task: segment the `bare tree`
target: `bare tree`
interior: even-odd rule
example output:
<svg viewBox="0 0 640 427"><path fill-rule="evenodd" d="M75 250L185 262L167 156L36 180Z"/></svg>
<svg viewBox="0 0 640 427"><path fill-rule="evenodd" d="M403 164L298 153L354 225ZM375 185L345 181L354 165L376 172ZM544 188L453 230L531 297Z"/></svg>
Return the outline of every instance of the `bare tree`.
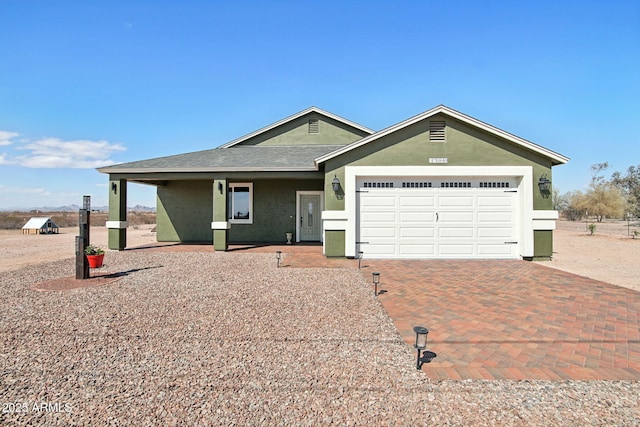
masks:
<svg viewBox="0 0 640 427"><path fill-rule="evenodd" d="M607 162L599 163L594 164L590 167L591 173L591 187L595 187L602 184L606 182L604 177L600 174L609 167L608 161Z"/></svg>
<svg viewBox="0 0 640 427"><path fill-rule="evenodd" d="M636 166L638 167L630 166L627 171L627 175L623 176L618 172L613 173L611 182L621 191L626 198L628 206L629 212L633 214L637 217L640 217L640 165Z"/></svg>
<svg viewBox="0 0 640 427"><path fill-rule="evenodd" d="M559 203L557 209L563 217L571 221L575 221L580 219L584 215L585 211L580 207L581 201L584 196L580 191L572 191L565 194L561 196L566 203Z"/></svg>

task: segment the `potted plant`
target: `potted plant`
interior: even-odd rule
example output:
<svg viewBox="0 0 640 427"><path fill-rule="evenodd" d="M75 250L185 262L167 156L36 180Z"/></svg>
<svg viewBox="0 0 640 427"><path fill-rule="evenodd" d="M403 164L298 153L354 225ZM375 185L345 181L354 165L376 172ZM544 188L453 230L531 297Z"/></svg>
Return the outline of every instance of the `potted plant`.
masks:
<svg viewBox="0 0 640 427"><path fill-rule="evenodd" d="M90 244L85 248L84 252L86 256L89 263L89 268L98 268L102 267L105 252L101 247Z"/></svg>

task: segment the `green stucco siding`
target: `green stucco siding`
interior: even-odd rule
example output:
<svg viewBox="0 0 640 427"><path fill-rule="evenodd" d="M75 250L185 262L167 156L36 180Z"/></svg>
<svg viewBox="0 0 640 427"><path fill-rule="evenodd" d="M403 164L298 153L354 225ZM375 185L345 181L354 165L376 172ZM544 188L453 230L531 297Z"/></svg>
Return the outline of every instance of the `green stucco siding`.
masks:
<svg viewBox="0 0 640 427"><path fill-rule="evenodd" d="M109 208L108 221L127 221L127 181L110 175L109 186L108 184L109 194ZM114 250L123 250L126 246L126 228L120 229L108 229L108 248Z"/></svg>
<svg viewBox="0 0 640 427"><path fill-rule="evenodd" d="M553 254L553 232L550 230L535 230L534 233L534 259L543 260L547 260L551 258Z"/></svg>
<svg viewBox="0 0 640 427"><path fill-rule="evenodd" d="M229 233L229 240L230 244L237 243L260 242L286 242L285 232L295 232L296 226L296 191L322 191L322 180L257 180L242 182L253 182L253 224L232 224Z"/></svg>
<svg viewBox="0 0 640 427"><path fill-rule="evenodd" d="M335 230L326 230L325 233L325 255L328 257L345 257L345 231Z"/></svg>
<svg viewBox="0 0 640 427"><path fill-rule="evenodd" d="M310 113L242 142L240 145L312 145L316 144L327 145L345 145L355 141L368 134L362 130L354 128L325 116L315 113ZM318 120L318 133L309 133L309 120Z"/></svg>
<svg viewBox="0 0 640 427"><path fill-rule="evenodd" d="M436 166L445 168L449 166L533 166L533 179L534 209L551 209L551 199L541 196L536 182L544 172L551 180L551 164L550 160L538 154L516 145L499 137L470 126L448 116L436 115L432 119L419 122L327 161L325 165L325 210L344 210L344 198L337 197L331 189L331 182L335 174L344 183L344 166ZM429 120L444 120L446 124L446 142L429 141ZM430 164L428 158L448 158L447 164Z"/></svg>
<svg viewBox="0 0 640 427"><path fill-rule="evenodd" d="M157 241L162 242L203 242L211 243L213 239L211 225L213 214L213 181L170 181L164 186L158 187L157 194Z"/></svg>

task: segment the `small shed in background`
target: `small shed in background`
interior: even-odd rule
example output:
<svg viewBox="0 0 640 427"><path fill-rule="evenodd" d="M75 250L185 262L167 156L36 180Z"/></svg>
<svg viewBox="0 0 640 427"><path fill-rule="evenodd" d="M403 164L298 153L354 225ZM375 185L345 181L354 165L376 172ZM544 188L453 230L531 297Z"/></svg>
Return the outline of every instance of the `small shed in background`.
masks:
<svg viewBox="0 0 640 427"><path fill-rule="evenodd" d="M59 233L59 227L54 223L50 217L32 217L22 228L24 234L32 234L32 230L36 234L55 234Z"/></svg>

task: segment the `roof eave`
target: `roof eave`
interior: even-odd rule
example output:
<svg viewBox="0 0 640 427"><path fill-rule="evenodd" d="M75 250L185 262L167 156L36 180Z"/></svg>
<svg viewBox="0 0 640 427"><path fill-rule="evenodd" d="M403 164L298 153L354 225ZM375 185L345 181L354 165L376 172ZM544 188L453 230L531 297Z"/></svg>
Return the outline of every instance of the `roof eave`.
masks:
<svg viewBox="0 0 640 427"><path fill-rule="evenodd" d="M259 168L253 167L219 167L215 168L102 168L98 169L99 172L107 174L139 174L162 173L208 173L231 172L314 172L319 169L316 167L290 167L286 168L272 167L263 167Z"/></svg>

